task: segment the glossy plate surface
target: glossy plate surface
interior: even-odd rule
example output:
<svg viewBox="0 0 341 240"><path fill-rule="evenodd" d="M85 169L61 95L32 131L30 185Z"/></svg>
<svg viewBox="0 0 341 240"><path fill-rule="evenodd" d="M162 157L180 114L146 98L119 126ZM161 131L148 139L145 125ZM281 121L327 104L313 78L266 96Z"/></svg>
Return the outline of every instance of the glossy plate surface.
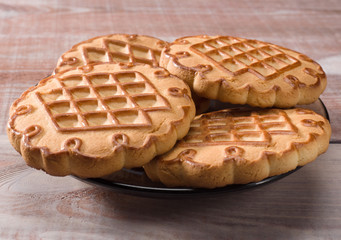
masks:
<svg viewBox="0 0 341 240"><path fill-rule="evenodd" d="M261 181L240 185L229 185L225 187L210 189L184 188L169 188L159 183L155 183L149 180L142 168L132 169L125 169L105 177L101 178L95 178L81 179L77 177L76 178L87 183L93 184L93 185L106 187L118 192L149 197L162 197L194 195L210 195L214 193L221 193L234 192L264 185L276 181L289 175L301 168L301 166L291 171L280 175L267 178ZM323 116L329 120L328 112L323 102L320 99L313 104L297 106L303 108L310 109ZM239 107L241 106L223 103L215 101L212 101L208 112L229 108Z"/></svg>

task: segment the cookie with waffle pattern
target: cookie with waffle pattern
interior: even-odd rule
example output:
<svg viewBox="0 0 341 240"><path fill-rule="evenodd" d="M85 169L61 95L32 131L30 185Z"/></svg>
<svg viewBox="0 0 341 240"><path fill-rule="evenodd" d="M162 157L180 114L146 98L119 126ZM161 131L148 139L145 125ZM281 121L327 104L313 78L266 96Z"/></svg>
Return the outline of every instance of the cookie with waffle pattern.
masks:
<svg viewBox="0 0 341 240"><path fill-rule="evenodd" d="M27 90L13 104L10 110L10 117L7 130L10 141L16 150L19 151L29 166L43 170L52 175L61 176L71 174L81 177L100 177L122 169L142 166L158 155L170 150L177 140L185 136L195 113L195 109L189 87L180 79L172 75L165 69L144 64L124 63L101 63L88 65L67 70L42 80L38 85Z"/></svg>
<svg viewBox="0 0 341 240"><path fill-rule="evenodd" d="M327 150L331 133L330 123L323 117L310 110L297 108L288 110L274 109L261 110L243 109L230 109L207 113L196 117L192 122L190 130L184 139L180 140L174 148L165 154L156 158L144 166L146 173L151 180L161 182L167 186L172 187L211 188L221 187L232 184L244 184L260 181L268 177L282 174L313 161L319 155Z"/></svg>
<svg viewBox="0 0 341 240"><path fill-rule="evenodd" d="M102 63L106 62L117 63L137 63L148 64L155 67L159 66L159 62L161 51L168 43L164 41L150 36L131 34L111 34L109 35L99 36L79 43L75 45L61 56L54 71L56 73L76 67L82 66L93 63Z"/></svg>
<svg viewBox="0 0 341 240"><path fill-rule="evenodd" d="M132 34L111 34L109 35L100 36L83 41L75 45L61 56L54 71L56 73L76 67L82 66L93 63L102 63L106 62L121 63L128 63L126 62L148 64L155 67L159 66L159 62L162 49L169 43L162 40L151 36ZM197 114L204 112L209 108L210 100L196 95L196 94L192 93L193 100L196 106Z"/></svg>
<svg viewBox="0 0 341 240"><path fill-rule="evenodd" d="M290 107L300 104L309 104L317 100L326 87L326 76L320 65L305 55L289 49L261 41L227 36L203 36L183 37L166 46L161 54L160 65L165 68L171 73L185 80L196 94L205 98L218 100L235 104L246 104L258 107L279 107L283 108Z"/></svg>

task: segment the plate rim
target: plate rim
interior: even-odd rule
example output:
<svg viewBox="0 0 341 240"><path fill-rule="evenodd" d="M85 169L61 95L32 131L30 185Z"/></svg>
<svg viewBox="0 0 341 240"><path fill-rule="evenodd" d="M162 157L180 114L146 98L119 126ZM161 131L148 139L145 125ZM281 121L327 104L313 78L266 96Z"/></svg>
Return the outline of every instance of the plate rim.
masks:
<svg viewBox="0 0 341 240"><path fill-rule="evenodd" d="M112 181L100 178L88 178L84 179L73 175L73 177L78 180L94 186L98 186L115 191L127 194L148 197L160 197L189 196L199 195L201 196L206 195L206 196L214 194L223 194L236 192L243 191L248 189L267 185L274 182L279 180L299 170L303 166L298 166L292 170L282 174L269 177L257 182L253 182L246 184L235 184L211 189L199 188L185 188L177 187L173 188L169 187L148 187L122 183L112 182Z"/></svg>

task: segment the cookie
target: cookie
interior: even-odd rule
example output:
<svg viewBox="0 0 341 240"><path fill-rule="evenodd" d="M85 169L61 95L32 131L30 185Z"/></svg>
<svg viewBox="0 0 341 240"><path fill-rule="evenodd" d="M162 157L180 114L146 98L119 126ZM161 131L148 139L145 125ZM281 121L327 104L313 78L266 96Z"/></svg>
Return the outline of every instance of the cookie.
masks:
<svg viewBox="0 0 341 240"><path fill-rule="evenodd" d="M61 176L70 174L85 178L103 176L125 168L139 167L147 163L157 155L172 149L177 140L185 137L195 113L195 108L191 96L189 87L180 79L171 75L165 69L144 64L136 65L132 63L123 64L103 63L101 64L92 64L62 72L42 80L38 85L27 90L13 104L10 110L10 117L7 130L10 141L16 150L20 152L29 166L43 170L52 175Z"/></svg>
<svg viewBox="0 0 341 240"><path fill-rule="evenodd" d="M227 36L204 36L183 37L166 46L161 54L160 65L165 68L171 73L185 80L196 94L202 97L236 104L246 104L259 107L275 107L286 108L301 104L309 104L317 100L326 87L326 76L320 65L305 55L273 44L259 41Z"/></svg>
<svg viewBox="0 0 341 240"><path fill-rule="evenodd" d="M191 124L190 130L186 137L178 142L173 149L149 162L144 168L149 178L154 181L159 181L167 186L172 187L213 188L234 184L244 184L260 181L268 177L282 174L313 161L319 155L327 150L331 133L331 128L328 120L310 110L297 108L288 110L272 109L265 110L231 109L208 113L196 117Z"/></svg>
<svg viewBox="0 0 341 240"><path fill-rule="evenodd" d="M113 63L127 62L148 64L155 67L159 66L159 62L161 51L167 42L153 37L133 34L112 34L110 35L100 36L79 43L75 45L61 56L54 71L56 73L67 70L72 68L94 63L112 62Z"/></svg>
<svg viewBox="0 0 341 240"><path fill-rule="evenodd" d="M120 63L125 63L127 62L148 64L155 67L159 66L161 51L168 43L162 40L152 37L143 35L115 34L100 36L79 43L75 45L61 56L54 71L56 73L76 67L82 66L93 63L103 63L107 62ZM193 100L196 106L197 114L205 112L208 108L210 103L209 99L200 97L195 94L192 94Z"/></svg>

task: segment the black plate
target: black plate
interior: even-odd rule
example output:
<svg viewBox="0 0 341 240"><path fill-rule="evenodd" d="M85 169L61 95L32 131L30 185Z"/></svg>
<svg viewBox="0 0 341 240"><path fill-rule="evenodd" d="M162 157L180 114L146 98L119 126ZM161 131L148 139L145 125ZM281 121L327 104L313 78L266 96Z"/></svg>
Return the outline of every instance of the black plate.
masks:
<svg viewBox="0 0 341 240"><path fill-rule="evenodd" d="M219 188L211 189L189 188L170 188L163 185L154 183L147 179L143 169L124 169L114 174L107 178L93 178L83 179L76 177L78 179L82 181L96 186L100 186L105 187L118 192L134 195L149 197L167 197L195 195L199 194L200 196L205 195L210 195L220 193L225 193L239 191L259 186L263 186L267 184L283 178L287 176L301 168L302 167L298 167L293 170L283 174L267 178L261 181L247 184L237 184ZM118 175L125 175L126 178L122 178ZM137 179L141 179L141 182L137 181ZM135 182L131 180L131 179L135 179ZM130 180L128 176L131 176Z"/></svg>
<svg viewBox="0 0 341 240"><path fill-rule="evenodd" d="M149 197L162 197L194 195L198 194L203 195L210 195L214 193L224 193L244 190L268 184L285 177L298 170L300 166L292 171L279 175L267 178L261 181L240 185L229 185L225 187L211 189L189 188L170 188L158 183L153 182L148 179L142 168L130 169L125 169L105 177L101 178L95 178L81 179L77 177L76 178L82 181L98 186L103 186L118 192ZM313 104L297 106L300 107L310 109L323 116L329 120L328 112L323 102L320 99ZM238 105L234 105L213 101L208 111L214 111L234 107L239 107Z"/></svg>

